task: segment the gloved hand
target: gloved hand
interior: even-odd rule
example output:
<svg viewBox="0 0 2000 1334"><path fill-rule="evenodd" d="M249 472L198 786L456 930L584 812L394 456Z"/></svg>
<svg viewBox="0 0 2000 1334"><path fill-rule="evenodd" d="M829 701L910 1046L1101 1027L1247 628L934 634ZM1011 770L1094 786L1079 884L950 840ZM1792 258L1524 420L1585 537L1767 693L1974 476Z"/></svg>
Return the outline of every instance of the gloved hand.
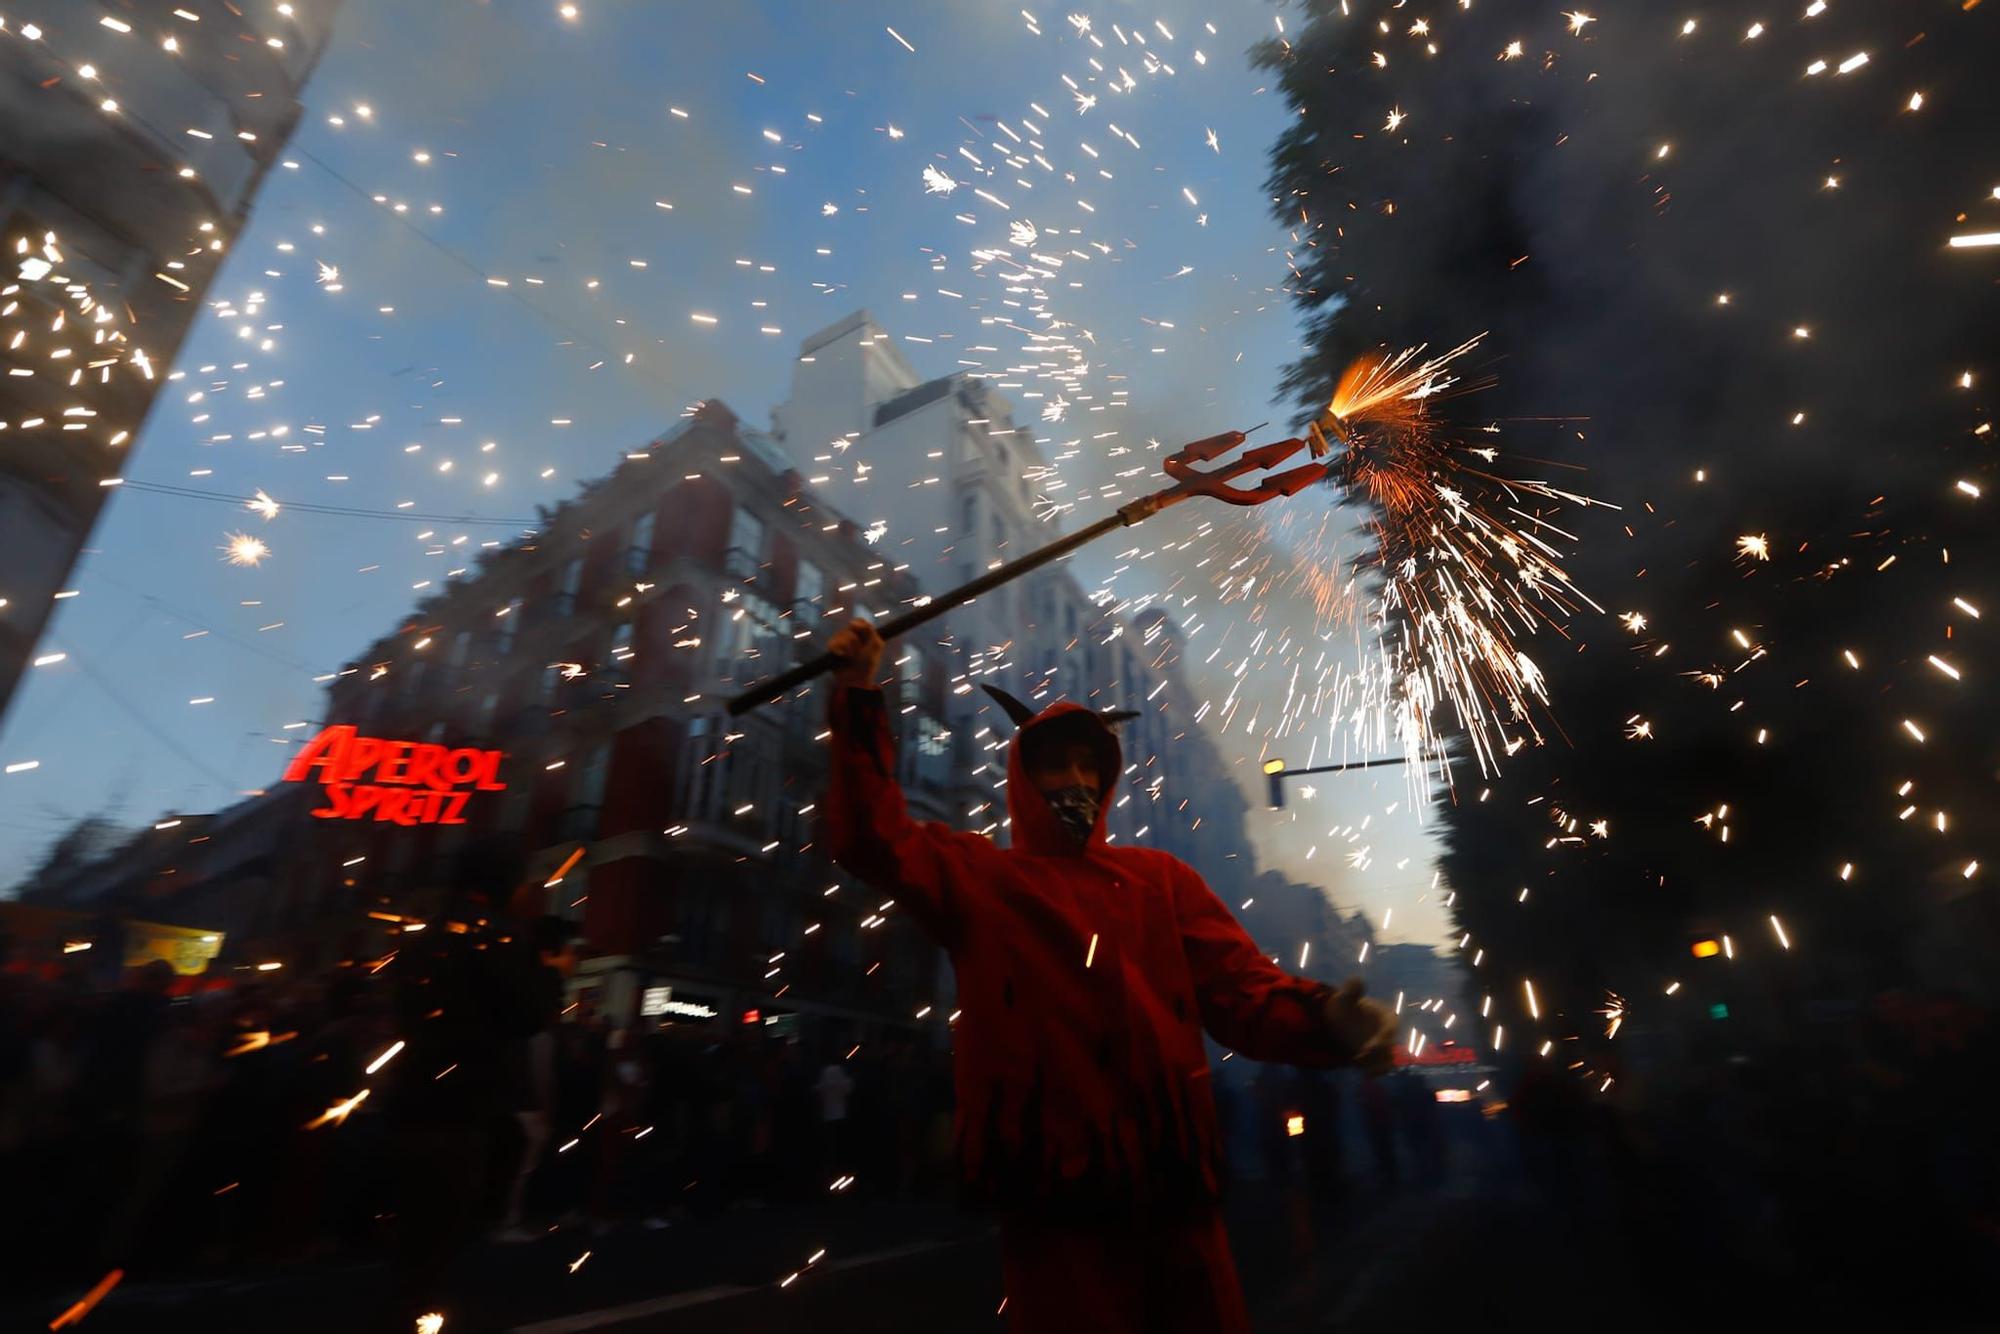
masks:
<svg viewBox="0 0 2000 1334"><path fill-rule="evenodd" d="M1363 984L1359 978L1350 978L1345 984L1329 993L1325 1002L1324 1015L1329 1030L1350 1064L1371 1076L1387 1073L1393 1062L1393 1046L1397 1023L1394 1013L1387 1007L1363 996Z"/></svg>
<svg viewBox="0 0 2000 1334"><path fill-rule="evenodd" d="M873 624L863 618L854 618L830 639L826 649L843 660L834 671L836 684L867 688L875 687L885 644Z"/></svg>

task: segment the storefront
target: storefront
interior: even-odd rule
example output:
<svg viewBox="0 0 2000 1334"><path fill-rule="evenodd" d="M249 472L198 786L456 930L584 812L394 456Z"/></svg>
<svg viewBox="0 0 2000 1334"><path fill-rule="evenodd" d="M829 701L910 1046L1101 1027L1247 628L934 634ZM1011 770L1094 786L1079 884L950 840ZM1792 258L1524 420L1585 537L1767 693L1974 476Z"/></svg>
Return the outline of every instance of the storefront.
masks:
<svg viewBox="0 0 2000 1334"><path fill-rule="evenodd" d="M9 902L0 904L0 931L10 948L9 963L35 968L58 968L66 962L81 962L88 972L114 974L158 960L168 963L179 976L201 976L224 947L225 933L196 926L180 926L140 920L109 918L80 911Z"/></svg>

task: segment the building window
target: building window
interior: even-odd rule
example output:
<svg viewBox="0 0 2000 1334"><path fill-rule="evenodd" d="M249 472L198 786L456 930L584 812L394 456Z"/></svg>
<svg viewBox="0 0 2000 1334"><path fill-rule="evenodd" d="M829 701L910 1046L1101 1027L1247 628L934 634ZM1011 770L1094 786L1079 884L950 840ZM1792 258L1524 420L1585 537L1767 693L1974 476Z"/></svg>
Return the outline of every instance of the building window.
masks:
<svg viewBox="0 0 2000 1334"><path fill-rule="evenodd" d="M566 813L563 832L566 838L586 839L595 837L607 783L611 746L607 741L594 747L572 781L570 808Z"/></svg>
<svg viewBox="0 0 2000 1334"><path fill-rule="evenodd" d="M825 591L825 575L818 566L802 558L798 564L795 588L795 604L809 609L801 613L807 620L815 620L825 611L821 604Z"/></svg>
<svg viewBox="0 0 2000 1334"><path fill-rule="evenodd" d="M583 557L575 557L564 567L556 608L556 615L560 618L567 618L574 613L582 581Z"/></svg>
<svg viewBox="0 0 2000 1334"><path fill-rule="evenodd" d="M728 568L733 577L752 578L764 558L765 538L765 526L762 520L745 507L740 506L733 512L728 543Z"/></svg>
<svg viewBox="0 0 2000 1334"><path fill-rule="evenodd" d="M740 591L733 603L724 603L721 612L723 619L717 635L717 672L724 676L745 679L763 675L776 664L768 661L784 643L779 610L775 603L753 591L746 589Z"/></svg>
<svg viewBox="0 0 2000 1334"><path fill-rule="evenodd" d="M950 786L952 775L951 752L951 733L940 721L922 707L907 715L910 725L907 735L913 744L906 743L902 748L904 781L916 786L942 790Z"/></svg>
<svg viewBox="0 0 2000 1334"><path fill-rule="evenodd" d="M462 630L455 633L448 659L448 665L454 669L462 669L466 664L469 655L472 637L472 631Z"/></svg>
<svg viewBox="0 0 2000 1334"><path fill-rule="evenodd" d="M576 776L576 805L581 806L602 806L604 802L604 782L612 770L612 743L599 741L590 751L590 756Z"/></svg>
<svg viewBox="0 0 2000 1334"><path fill-rule="evenodd" d="M503 657L512 651L517 636L521 610L523 606L523 598L515 597L510 600L498 615L499 625L496 648L497 654Z"/></svg>
<svg viewBox="0 0 2000 1334"><path fill-rule="evenodd" d="M977 494L968 494L963 497L960 530L963 540L977 540L978 503Z"/></svg>
<svg viewBox="0 0 2000 1334"><path fill-rule="evenodd" d="M760 832L766 837L776 821L771 779L776 771L757 750L751 749L740 753L732 752L728 761L717 761L728 764L721 804L721 814L738 823L737 828Z"/></svg>
<svg viewBox="0 0 2000 1334"><path fill-rule="evenodd" d="M489 691L484 695L479 709L478 724L482 729L490 728L496 711L500 696L498 691Z"/></svg>
<svg viewBox="0 0 2000 1334"><path fill-rule="evenodd" d="M629 663L635 651L633 646L634 634L633 624L629 621L619 623L614 629L607 656L609 667L618 668Z"/></svg>
<svg viewBox="0 0 2000 1334"><path fill-rule="evenodd" d="M548 664L542 671L538 693L539 702L545 706L552 705L555 699L557 686L562 670L559 664Z"/></svg>
<svg viewBox="0 0 2000 1334"><path fill-rule="evenodd" d="M626 562L628 573L636 577L645 575L651 568L652 562L656 515L652 512L646 512L635 521L628 549Z"/></svg>
<svg viewBox="0 0 2000 1334"><path fill-rule="evenodd" d="M719 720L706 716L690 719L683 759L683 772L679 790L687 794L687 815L694 820L713 820L721 804L726 769L730 762L721 740L723 733Z"/></svg>

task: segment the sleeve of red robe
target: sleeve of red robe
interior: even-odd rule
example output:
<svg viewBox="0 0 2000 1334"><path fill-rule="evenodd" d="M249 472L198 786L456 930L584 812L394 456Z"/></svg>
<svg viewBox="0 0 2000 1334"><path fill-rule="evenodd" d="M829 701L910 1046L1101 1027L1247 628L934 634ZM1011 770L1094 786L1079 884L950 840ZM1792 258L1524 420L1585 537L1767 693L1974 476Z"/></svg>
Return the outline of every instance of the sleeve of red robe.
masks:
<svg viewBox="0 0 2000 1334"><path fill-rule="evenodd" d="M1332 987L1284 972L1266 957L1195 870L1176 862L1175 894L1182 939L1204 1028L1217 1042L1251 1059L1320 1067L1344 1064L1350 1057L1333 1039L1324 1017L1324 1006Z"/></svg>
<svg viewBox="0 0 2000 1334"><path fill-rule="evenodd" d="M993 872L1002 853L988 838L934 822L912 820L895 777L895 754L881 691L837 686L831 701L832 750L825 826L833 857L843 868L888 893L946 948L955 947L962 923L960 896L982 881L982 869Z"/></svg>

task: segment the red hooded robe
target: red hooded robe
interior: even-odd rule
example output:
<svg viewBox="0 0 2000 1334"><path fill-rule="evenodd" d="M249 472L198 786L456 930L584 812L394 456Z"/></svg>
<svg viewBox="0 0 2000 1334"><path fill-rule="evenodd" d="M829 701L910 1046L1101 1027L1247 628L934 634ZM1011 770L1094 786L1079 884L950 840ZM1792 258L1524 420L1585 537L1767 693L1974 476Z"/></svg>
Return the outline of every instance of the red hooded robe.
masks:
<svg viewBox="0 0 2000 1334"><path fill-rule="evenodd" d="M1107 844L1104 825L1123 766L1117 738L1088 709L1061 701L1024 723L1009 748L1007 789L1013 847L1003 849L985 836L911 818L894 777L894 752L880 691L838 688L832 701L833 761L826 819L833 855L843 867L887 893L947 949L956 969L960 1015L954 1031L957 1139L962 1184L969 1196L1019 1215L1114 1224L1167 1210L1211 1211L1221 1184L1220 1146L1202 1033L1250 1058L1327 1067L1345 1059L1322 1018L1329 987L1285 973L1265 956L1193 869L1163 850ZM1023 770L1022 738L1062 718L1081 718L1098 752L1102 788L1097 823L1082 847L1066 832ZM1235 1288L1225 1243L1209 1211L1206 1229Z"/></svg>

